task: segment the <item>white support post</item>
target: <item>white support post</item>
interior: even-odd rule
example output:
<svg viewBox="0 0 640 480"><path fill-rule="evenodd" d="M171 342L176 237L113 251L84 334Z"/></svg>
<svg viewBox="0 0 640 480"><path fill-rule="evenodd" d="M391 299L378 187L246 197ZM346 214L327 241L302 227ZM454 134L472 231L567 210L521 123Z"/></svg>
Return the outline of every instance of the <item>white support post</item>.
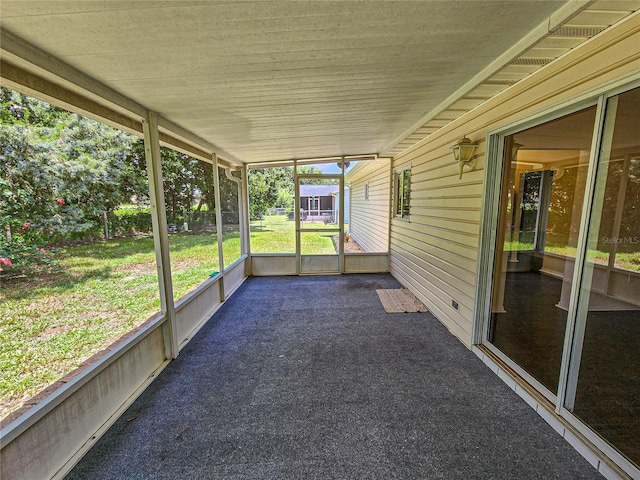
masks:
<svg viewBox="0 0 640 480"><path fill-rule="evenodd" d="M299 182L297 170L297 161L294 160L293 164L294 172L294 213L296 237L296 274L300 274L301 270L301 234L300 230L301 226L301 218L300 211L301 207Z"/></svg>
<svg viewBox="0 0 640 480"><path fill-rule="evenodd" d="M342 156L341 163L341 175L339 183L339 221L338 225L339 229L339 236L338 240L339 250L338 252L339 256L339 273L345 273L344 248L344 238L345 234L344 229L344 209L345 205L344 198L345 193L344 189L345 167L345 158Z"/></svg>
<svg viewBox="0 0 640 480"><path fill-rule="evenodd" d="M219 282L220 290L220 297L224 303L226 299L224 285L224 274L223 240L221 202L220 191L219 168L217 153L212 155L214 171L214 183L216 230L218 250L219 272L222 274Z"/></svg>
<svg viewBox="0 0 640 480"><path fill-rule="evenodd" d="M241 224L241 238L243 239L243 243L241 252L248 256L246 263L245 274L250 277L252 271L251 262L250 230L250 215L248 189L248 169L245 164L242 168L242 179L240 195L240 208L243 215L243 220Z"/></svg>
<svg viewBox="0 0 640 480"><path fill-rule="evenodd" d="M167 319L163 326L163 330L165 345L165 354L167 358L176 358L178 354L178 344L170 261L165 205L158 123L158 115L154 112L148 112L148 119L143 122L144 141L152 220L161 307L162 312L166 315Z"/></svg>
<svg viewBox="0 0 640 480"><path fill-rule="evenodd" d="M539 199L538 212L536 220L536 224L534 244L534 250L543 254L546 243L546 233L548 225L548 216L552 190L553 174L552 170L546 170L542 172L541 179L541 183L539 193Z"/></svg>
<svg viewBox="0 0 640 480"><path fill-rule="evenodd" d="M611 238L618 239L620 235L621 225L629 179L629 175L632 155L626 152L623 163L623 168L619 187L613 226L612 225ZM611 245L609 255L606 273L605 289L604 294L609 295L610 293L610 280L612 271L615 267L615 261L618 248L618 242L614 241Z"/></svg>

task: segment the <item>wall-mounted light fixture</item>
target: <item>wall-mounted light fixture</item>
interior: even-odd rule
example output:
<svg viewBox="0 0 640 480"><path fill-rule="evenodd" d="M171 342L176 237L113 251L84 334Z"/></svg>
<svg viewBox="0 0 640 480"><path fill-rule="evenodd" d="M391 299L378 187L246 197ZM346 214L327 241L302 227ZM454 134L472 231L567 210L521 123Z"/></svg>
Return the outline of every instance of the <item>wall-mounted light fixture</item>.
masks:
<svg viewBox="0 0 640 480"><path fill-rule="evenodd" d="M460 173L460 180L462 177L463 169L465 165L472 169L475 165L475 159L473 158L473 154L478 145L465 136L463 138L457 143L450 148L453 150L455 161L459 163Z"/></svg>

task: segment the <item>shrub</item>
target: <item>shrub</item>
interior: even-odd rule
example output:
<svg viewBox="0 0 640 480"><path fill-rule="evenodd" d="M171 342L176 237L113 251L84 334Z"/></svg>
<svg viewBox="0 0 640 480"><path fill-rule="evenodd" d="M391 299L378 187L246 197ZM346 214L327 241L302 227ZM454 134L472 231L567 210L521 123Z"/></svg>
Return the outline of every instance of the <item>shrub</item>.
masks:
<svg viewBox="0 0 640 480"><path fill-rule="evenodd" d="M4 241L0 242L0 276L9 276L25 274L44 267L50 267L53 263L54 257L58 252L58 250L49 245L43 246L36 246L30 245L20 238L13 241L10 245Z"/></svg>
<svg viewBox="0 0 640 480"><path fill-rule="evenodd" d="M109 231L111 235L122 235L134 233L147 233L152 231L152 220L150 211L148 209L136 210L120 209L109 216L108 223Z"/></svg>

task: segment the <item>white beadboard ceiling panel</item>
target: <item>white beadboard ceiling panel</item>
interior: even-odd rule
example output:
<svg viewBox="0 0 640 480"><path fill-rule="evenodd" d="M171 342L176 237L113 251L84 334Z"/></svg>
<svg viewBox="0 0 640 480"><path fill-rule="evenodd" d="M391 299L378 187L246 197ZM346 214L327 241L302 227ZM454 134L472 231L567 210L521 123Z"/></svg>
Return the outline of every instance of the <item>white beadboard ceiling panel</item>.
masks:
<svg viewBox="0 0 640 480"><path fill-rule="evenodd" d="M2 0L0 7L0 30L50 57L83 73L112 91L127 98L247 163L368 153L395 154L486 100L638 8L639 1L495 0L455 1L228 1L44 1ZM4 61L19 62L14 51L0 46ZM568 27L554 35L551 28ZM48 71L50 79L56 79L56 72ZM487 72L485 78L478 78L478 72Z"/></svg>

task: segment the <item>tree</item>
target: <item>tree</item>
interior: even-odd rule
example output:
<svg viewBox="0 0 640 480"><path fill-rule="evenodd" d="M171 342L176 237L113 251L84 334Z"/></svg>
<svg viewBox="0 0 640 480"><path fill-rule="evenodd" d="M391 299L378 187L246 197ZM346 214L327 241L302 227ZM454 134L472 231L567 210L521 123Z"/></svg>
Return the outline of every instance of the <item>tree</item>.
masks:
<svg viewBox="0 0 640 480"><path fill-rule="evenodd" d="M179 223L184 220L183 214L187 211L190 211L194 202L196 194L196 184L194 170L199 161L196 159L168 148L161 148L162 171L165 199L165 203L167 210L167 218L170 223Z"/></svg>
<svg viewBox="0 0 640 480"><path fill-rule="evenodd" d="M298 174L322 174L323 172L321 169L313 165L298 166ZM309 178L304 180L304 184L309 185L331 185L333 182L333 180L324 178ZM293 185L293 171L292 174L291 181Z"/></svg>
<svg viewBox="0 0 640 480"><path fill-rule="evenodd" d="M215 183L212 164L200 161L196 163L193 170L194 172L195 182L199 195L198 203L196 207L196 211L201 211L202 207L206 206L208 210L213 212L215 208Z"/></svg>
<svg viewBox="0 0 640 480"><path fill-rule="evenodd" d="M207 210L214 211L215 207L215 181L213 175L213 165L199 160L183 153L164 147L160 147L162 170L163 184L167 216L169 223L181 223L184 219L182 215L186 212L193 210L200 211L206 206ZM127 192L129 196L144 199L148 198L148 185L146 175L146 159L143 139L138 139L128 153L127 163L130 173L123 180L122 190Z"/></svg>
<svg viewBox="0 0 640 480"><path fill-rule="evenodd" d="M123 202L127 203L133 201L140 204L149 204L149 188L147 175L145 149L143 140L139 138L133 140L131 147L128 151L126 160L124 163L124 171L120 183L120 189Z"/></svg>
<svg viewBox="0 0 640 480"><path fill-rule="evenodd" d="M252 220L258 219L262 215L270 208L277 207L287 207L292 206L293 186L293 169L290 167L275 167L273 168L257 169L249 171L248 181L250 214ZM291 202L286 202L288 198Z"/></svg>
<svg viewBox="0 0 640 480"><path fill-rule="evenodd" d="M132 136L79 115L72 114L42 102L2 89L3 113L1 132L2 166L0 172L3 187L1 208L4 214L3 222L11 226L28 221L35 227L54 230L60 233L84 232L100 221L102 213L111 210L121 203L122 197L120 182L126 171L126 155L131 146Z"/></svg>
<svg viewBox="0 0 640 480"><path fill-rule="evenodd" d="M40 245L78 234L86 234L94 230L99 234L103 215L121 203L123 193L119 183L128 170L126 160L132 141L131 136L115 129L3 88L0 92L0 219L4 235L0 235L0 246L4 257L16 251L21 252L12 264L16 268L33 260L26 252L34 250L40 251Z"/></svg>
<svg viewBox="0 0 640 480"><path fill-rule="evenodd" d="M279 187L278 190L278 197L274 206L277 208L283 208L287 210L292 210L294 207L294 203L293 192L291 188Z"/></svg>

